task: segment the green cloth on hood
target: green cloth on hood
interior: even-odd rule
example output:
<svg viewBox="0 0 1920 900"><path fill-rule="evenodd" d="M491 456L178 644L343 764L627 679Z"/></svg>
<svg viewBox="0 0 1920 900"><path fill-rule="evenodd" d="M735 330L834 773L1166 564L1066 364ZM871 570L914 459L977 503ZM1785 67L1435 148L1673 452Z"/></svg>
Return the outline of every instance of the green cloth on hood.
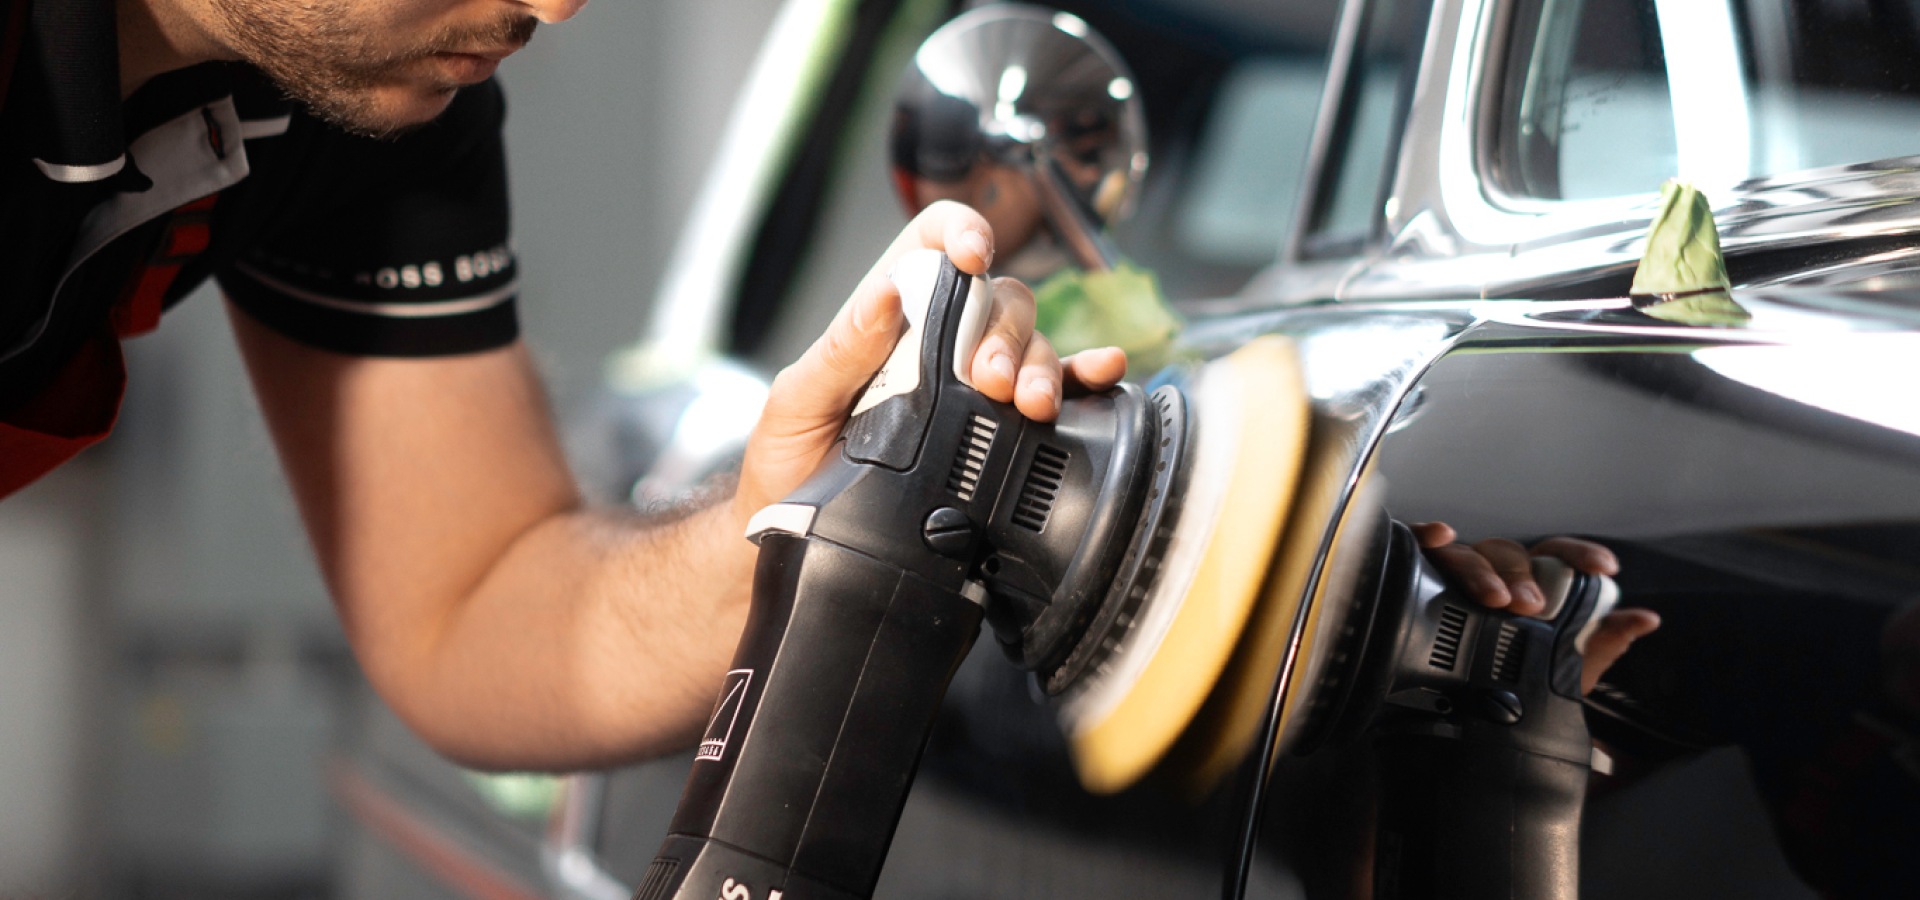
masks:
<svg viewBox="0 0 1920 900"><path fill-rule="evenodd" d="M1649 316L1684 324L1709 325L1737 325L1752 317L1730 297L1730 283L1717 235L1717 229L1708 200L1692 184L1671 180L1662 185L1661 202L1650 227L1646 249L1630 288L1635 307Z"/></svg>
<svg viewBox="0 0 1920 900"><path fill-rule="evenodd" d="M1116 346L1128 353L1130 371L1150 373L1168 362L1172 342L1182 323L1177 314L1167 305L1155 275L1123 261L1110 271L1092 272L1069 268L1057 272L1036 287L1036 329L1047 336L1061 356L1097 347Z"/></svg>

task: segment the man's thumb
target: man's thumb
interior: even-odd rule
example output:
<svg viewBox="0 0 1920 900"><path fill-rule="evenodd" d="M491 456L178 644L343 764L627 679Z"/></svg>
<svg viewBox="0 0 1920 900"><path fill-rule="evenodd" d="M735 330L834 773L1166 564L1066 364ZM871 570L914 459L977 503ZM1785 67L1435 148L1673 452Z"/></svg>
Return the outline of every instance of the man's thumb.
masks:
<svg viewBox="0 0 1920 900"><path fill-rule="evenodd" d="M889 357L904 325L898 292L889 278L868 276L826 330L801 357L779 375L768 403L767 414L806 420L837 419L847 413L857 393Z"/></svg>

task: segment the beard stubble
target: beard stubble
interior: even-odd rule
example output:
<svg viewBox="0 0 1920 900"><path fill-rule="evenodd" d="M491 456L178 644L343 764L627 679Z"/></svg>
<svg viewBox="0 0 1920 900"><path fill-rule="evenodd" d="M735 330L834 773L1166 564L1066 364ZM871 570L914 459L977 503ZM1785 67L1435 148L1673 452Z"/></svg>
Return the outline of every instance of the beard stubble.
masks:
<svg viewBox="0 0 1920 900"><path fill-rule="evenodd" d="M224 21L231 50L270 77L282 90L321 119L352 133L390 140L431 121L431 117L412 117L382 106L379 89L412 81L431 98L448 98L463 85L456 82L421 81L423 76L404 71L432 55L483 49L514 49L528 43L538 23L531 15L507 13L481 23L446 27L396 48L356 13L354 0L213 0L212 5Z"/></svg>

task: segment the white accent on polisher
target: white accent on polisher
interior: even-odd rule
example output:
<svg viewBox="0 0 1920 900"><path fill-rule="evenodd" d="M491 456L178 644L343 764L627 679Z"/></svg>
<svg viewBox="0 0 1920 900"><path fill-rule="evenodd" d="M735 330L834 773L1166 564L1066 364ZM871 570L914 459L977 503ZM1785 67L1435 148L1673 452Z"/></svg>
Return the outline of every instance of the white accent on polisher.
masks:
<svg viewBox="0 0 1920 900"><path fill-rule="evenodd" d="M968 387L976 387L970 375L971 362L984 335L991 303L991 290L985 278L974 275L970 280L964 307L957 325L953 358L953 369L955 377Z"/></svg>
<svg viewBox="0 0 1920 900"><path fill-rule="evenodd" d="M1619 587L1613 579L1603 575L1593 575L1601 581L1600 592L1592 614L1575 637L1575 648L1584 657L1591 637L1598 629L1602 619L1611 613L1618 604L1621 594Z"/></svg>
<svg viewBox="0 0 1920 900"><path fill-rule="evenodd" d="M1569 564L1555 557L1535 556L1530 559L1533 576L1545 600L1544 609L1536 618L1551 622L1557 618L1569 598L1575 572ZM1577 634L1575 640L1576 650L1584 656L1591 636L1597 631L1602 619L1613 611L1620 599L1620 591L1616 582L1604 575L1594 574L1588 576L1600 580L1600 592L1593 611Z"/></svg>
<svg viewBox="0 0 1920 900"><path fill-rule="evenodd" d="M750 518L745 535L747 539L757 545L765 534L776 531L802 538L810 534L812 523L818 511L815 505L783 502L770 505L758 511Z"/></svg>
<svg viewBox="0 0 1920 900"><path fill-rule="evenodd" d="M1543 621L1552 621L1557 618L1568 598L1573 582L1574 570L1565 562L1555 557L1543 556L1533 556L1530 561L1531 573L1544 599L1544 609L1536 616Z"/></svg>
<svg viewBox="0 0 1920 900"><path fill-rule="evenodd" d="M852 415L859 415L888 399L910 392L919 386L923 334L933 297L946 256L938 250L924 249L906 253L896 260L888 275L899 293L902 312L907 321L907 328L895 345L887 361L876 374L852 411ZM970 281L957 327L954 358L954 374L965 386L974 387L969 371L971 359L984 333L991 303L991 291L982 277L974 276Z"/></svg>

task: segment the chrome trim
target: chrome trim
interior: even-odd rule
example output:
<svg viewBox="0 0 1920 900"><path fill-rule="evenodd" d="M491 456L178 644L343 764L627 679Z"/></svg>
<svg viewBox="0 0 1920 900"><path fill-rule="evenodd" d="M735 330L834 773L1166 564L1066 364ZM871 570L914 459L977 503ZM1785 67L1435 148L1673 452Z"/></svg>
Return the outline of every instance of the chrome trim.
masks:
<svg viewBox="0 0 1920 900"><path fill-rule="evenodd" d="M1320 105L1317 111L1303 181L1308 189L1300 193L1289 237L1280 265L1285 266L1305 261L1304 245L1318 205L1329 200L1332 187L1328 180L1338 167L1329 164L1342 105L1348 92L1355 47L1365 21L1365 6L1368 0L1346 0L1342 5L1335 33Z"/></svg>

